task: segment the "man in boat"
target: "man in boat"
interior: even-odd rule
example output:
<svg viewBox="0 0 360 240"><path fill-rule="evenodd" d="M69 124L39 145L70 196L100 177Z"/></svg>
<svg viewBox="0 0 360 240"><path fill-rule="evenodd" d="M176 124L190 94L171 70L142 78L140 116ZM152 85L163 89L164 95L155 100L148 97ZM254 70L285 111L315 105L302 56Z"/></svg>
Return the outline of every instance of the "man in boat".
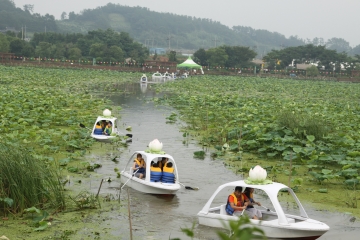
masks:
<svg viewBox="0 0 360 240"><path fill-rule="evenodd" d="M104 130L104 134L108 136L110 136L112 132L112 125L111 121L109 121L106 126Z"/></svg>
<svg viewBox="0 0 360 240"><path fill-rule="evenodd" d="M137 178L141 179L145 178L146 170L146 166L145 162L140 153L139 154L138 152L137 157L134 161L133 168L134 173L136 170L135 177L139 177Z"/></svg>
<svg viewBox="0 0 360 240"><path fill-rule="evenodd" d="M246 209L248 205L249 201L245 194L242 193L242 187L240 186L236 186L234 192L228 196L228 198L226 206L226 212L230 215L238 216L242 216ZM255 216L251 217L254 219L259 219Z"/></svg>

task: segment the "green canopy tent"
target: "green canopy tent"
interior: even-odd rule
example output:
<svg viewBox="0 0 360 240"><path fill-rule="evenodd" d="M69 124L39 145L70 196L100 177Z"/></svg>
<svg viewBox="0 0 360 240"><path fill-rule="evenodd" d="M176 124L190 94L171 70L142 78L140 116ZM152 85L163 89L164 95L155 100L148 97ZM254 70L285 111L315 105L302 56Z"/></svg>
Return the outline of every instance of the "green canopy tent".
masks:
<svg viewBox="0 0 360 240"><path fill-rule="evenodd" d="M197 64L192 60L190 56L189 56L187 60L182 63L177 65L177 68L192 69L200 69L202 73L203 75L204 73L202 69L202 66L201 66Z"/></svg>

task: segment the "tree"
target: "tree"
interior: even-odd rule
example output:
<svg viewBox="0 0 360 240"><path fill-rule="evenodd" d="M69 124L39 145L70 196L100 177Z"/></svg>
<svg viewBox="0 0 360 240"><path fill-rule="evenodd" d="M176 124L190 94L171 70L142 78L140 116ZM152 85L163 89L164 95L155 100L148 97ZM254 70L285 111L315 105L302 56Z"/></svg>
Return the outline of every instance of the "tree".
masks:
<svg viewBox="0 0 360 240"><path fill-rule="evenodd" d="M209 65L212 66L225 66L226 63L228 59L228 56L226 52L223 48L211 48L206 52Z"/></svg>
<svg viewBox="0 0 360 240"><path fill-rule="evenodd" d="M9 45L9 41L7 39L5 35L1 34L0 35L0 52L4 52L5 53L9 52L10 47Z"/></svg>
<svg viewBox="0 0 360 240"><path fill-rule="evenodd" d="M106 50L106 45L102 43L95 43L91 45L89 55L93 57L104 57L104 54Z"/></svg>
<svg viewBox="0 0 360 240"><path fill-rule="evenodd" d="M306 75L309 76L317 76L319 75L319 71L317 67L313 65L313 66L307 68L306 71Z"/></svg>
<svg viewBox="0 0 360 240"><path fill-rule="evenodd" d="M177 60L176 55L176 51L170 51L170 53L168 55L169 61L174 62L178 61Z"/></svg>
<svg viewBox="0 0 360 240"><path fill-rule="evenodd" d="M250 60L252 60L257 55L255 51L252 50L248 47L232 46L224 46L220 47L223 48L228 56L228 59L225 66L228 67L238 67L246 65L248 65Z"/></svg>
<svg viewBox="0 0 360 240"><path fill-rule="evenodd" d="M23 8L25 12L29 12L32 13L34 8L34 5L29 4L25 4L24 6L23 4Z"/></svg>
<svg viewBox="0 0 360 240"><path fill-rule="evenodd" d="M69 12L69 16L68 14L69 20L74 21L75 20L77 15L76 16L75 12L71 11L73 12Z"/></svg>
<svg viewBox="0 0 360 240"><path fill-rule="evenodd" d="M196 59L197 59L199 64L203 66L206 66L208 64L207 61L207 55L205 49L201 48L198 50L193 54L195 60Z"/></svg>
<svg viewBox="0 0 360 240"><path fill-rule="evenodd" d="M50 43L44 42L40 42L38 46L36 47L35 52L36 56L44 57L48 58L51 57L51 49L52 45Z"/></svg>
<svg viewBox="0 0 360 240"><path fill-rule="evenodd" d="M73 47L69 49L68 52L68 58L74 60L80 59L82 57L81 52L81 50L79 48Z"/></svg>
<svg viewBox="0 0 360 240"><path fill-rule="evenodd" d="M61 16L61 20L65 20L67 17L67 13L66 12L62 12Z"/></svg>
<svg viewBox="0 0 360 240"><path fill-rule="evenodd" d="M117 61L122 62L124 59L124 54L121 48L117 46L110 46L112 47L108 48L108 52L107 56L111 58L116 60Z"/></svg>
<svg viewBox="0 0 360 240"><path fill-rule="evenodd" d="M348 42L341 38L331 38L326 42L326 46L328 49L335 50L338 52L344 52L348 53L351 49L349 42Z"/></svg>
<svg viewBox="0 0 360 240"><path fill-rule="evenodd" d="M21 55L25 57L34 57L35 53L35 50L33 46L30 45L32 44L26 43L25 44L22 50L22 54Z"/></svg>
<svg viewBox="0 0 360 240"><path fill-rule="evenodd" d="M13 39L10 43L10 52L11 52L18 56L22 55L22 51L24 46L24 41L20 39L17 38Z"/></svg>

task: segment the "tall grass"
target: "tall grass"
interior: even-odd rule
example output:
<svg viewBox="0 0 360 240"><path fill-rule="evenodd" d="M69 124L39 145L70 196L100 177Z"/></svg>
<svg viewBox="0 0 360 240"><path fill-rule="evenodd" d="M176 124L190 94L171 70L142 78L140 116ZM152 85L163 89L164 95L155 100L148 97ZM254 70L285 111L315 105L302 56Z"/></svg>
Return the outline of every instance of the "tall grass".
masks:
<svg viewBox="0 0 360 240"><path fill-rule="evenodd" d="M302 139L306 139L306 135L311 135L315 136L315 138L319 140L323 138L328 135L331 130L330 126L318 115L311 115L302 113L298 113L289 111L284 111L279 113L278 122L281 127L285 127L290 130L293 131L296 136Z"/></svg>
<svg viewBox="0 0 360 240"><path fill-rule="evenodd" d="M25 148L0 142L0 199L10 198L14 201L11 207L4 204L0 205L0 210L7 211L18 213L29 207L35 206L39 208L65 208L65 199L62 186L55 170L46 163L32 157L30 153Z"/></svg>

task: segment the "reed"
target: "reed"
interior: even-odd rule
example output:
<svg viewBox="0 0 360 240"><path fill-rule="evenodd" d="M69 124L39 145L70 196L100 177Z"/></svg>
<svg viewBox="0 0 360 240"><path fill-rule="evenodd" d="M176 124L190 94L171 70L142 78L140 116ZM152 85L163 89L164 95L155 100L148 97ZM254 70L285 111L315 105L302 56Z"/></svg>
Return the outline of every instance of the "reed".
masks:
<svg viewBox="0 0 360 240"><path fill-rule="evenodd" d="M289 111L284 111L279 114L278 118L278 122L281 127L285 127L290 130L298 137L305 140L307 135L312 135L319 140L324 138L331 130L330 126L319 116L293 112Z"/></svg>
<svg viewBox="0 0 360 240"><path fill-rule="evenodd" d="M12 145L0 142L0 198L12 199L13 203L9 206L3 205L1 210L5 212L20 213L25 209L34 206L41 208L65 208L65 199L62 185L59 180L59 177L55 170L49 165L42 161L34 158L26 149L21 146Z"/></svg>

